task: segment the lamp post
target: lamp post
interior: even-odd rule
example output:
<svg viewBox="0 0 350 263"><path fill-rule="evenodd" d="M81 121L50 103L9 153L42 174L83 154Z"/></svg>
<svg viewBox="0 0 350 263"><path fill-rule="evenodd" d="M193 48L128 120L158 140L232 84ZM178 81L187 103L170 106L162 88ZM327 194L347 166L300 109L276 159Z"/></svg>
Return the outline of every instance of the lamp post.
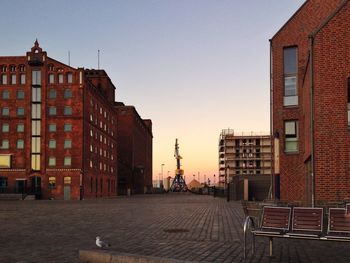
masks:
<svg viewBox="0 0 350 263"><path fill-rule="evenodd" d="M161 164L161 183L162 181L161 185L163 186L163 168L165 164Z"/></svg>
<svg viewBox="0 0 350 263"><path fill-rule="evenodd" d="M229 176L229 172L230 168L228 164L225 175L225 180L227 195L227 202L231 201L230 200L229 191L229 184L227 178Z"/></svg>

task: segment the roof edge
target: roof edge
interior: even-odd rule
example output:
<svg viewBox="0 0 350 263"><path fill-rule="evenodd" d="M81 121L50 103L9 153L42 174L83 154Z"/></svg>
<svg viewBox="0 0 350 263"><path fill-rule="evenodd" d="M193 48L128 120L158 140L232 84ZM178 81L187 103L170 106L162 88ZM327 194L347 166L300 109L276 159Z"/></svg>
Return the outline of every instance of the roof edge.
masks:
<svg viewBox="0 0 350 263"><path fill-rule="evenodd" d="M339 4L339 5L326 19L322 22L321 23L313 32L309 34L309 38L310 37L314 38L323 28L324 27L337 15L337 13L341 11L349 1L350 0L343 0L343 2Z"/></svg>
<svg viewBox="0 0 350 263"><path fill-rule="evenodd" d="M310 0L306 0L294 13L282 26L273 36L274 37L270 38L270 41L274 39L289 23L301 10L309 1Z"/></svg>

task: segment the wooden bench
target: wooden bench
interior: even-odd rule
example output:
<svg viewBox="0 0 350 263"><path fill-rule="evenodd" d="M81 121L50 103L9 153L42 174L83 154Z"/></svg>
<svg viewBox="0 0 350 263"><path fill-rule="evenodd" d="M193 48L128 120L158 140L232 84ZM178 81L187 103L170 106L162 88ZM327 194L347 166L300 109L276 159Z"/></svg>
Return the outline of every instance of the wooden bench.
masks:
<svg viewBox="0 0 350 263"><path fill-rule="evenodd" d="M324 237L328 240L341 241L350 241L350 213L349 209L350 205L346 205L346 209L340 208L330 208L329 211L329 218L327 235Z"/></svg>
<svg viewBox="0 0 350 263"><path fill-rule="evenodd" d="M264 206L263 211L261 219L261 223L259 228L255 229L254 221L249 217L247 217L244 226L244 258L246 258L246 232L250 224L254 229L250 232L253 234L252 245L252 249L254 253L255 247L255 236L262 236L269 237L270 251L270 255L272 255L273 237L282 237L285 232L289 230L290 225L290 221L291 207L280 207Z"/></svg>
<svg viewBox="0 0 350 263"><path fill-rule="evenodd" d="M288 207L263 207L263 214L260 226L256 229L253 220L247 217L244 224L244 258L246 258L246 245L247 231L251 226L252 242L252 253L254 253L255 247L255 237L260 236L269 237L269 256L273 255L273 237L284 238L306 239L326 241L350 241L350 203L344 208L329 208L328 219L328 228L325 234L323 230L323 208L299 207L290 208ZM292 222L290 228L290 217Z"/></svg>

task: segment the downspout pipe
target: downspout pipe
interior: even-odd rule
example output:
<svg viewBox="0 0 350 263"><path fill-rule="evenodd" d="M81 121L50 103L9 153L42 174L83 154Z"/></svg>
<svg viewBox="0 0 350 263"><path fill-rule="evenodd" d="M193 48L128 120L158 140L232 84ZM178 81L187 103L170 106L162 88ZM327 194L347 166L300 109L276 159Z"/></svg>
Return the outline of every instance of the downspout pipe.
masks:
<svg viewBox="0 0 350 263"><path fill-rule="evenodd" d="M274 190L275 185L274 181L275 176L273 158L274 153L273 152L274 147L273 146L274 139L273 138L273 84L272 79L273 75L272 64L272 39L269 39L270 45L270 141L271 139L270 147L270 151L271 169L271 173L270 184L271 190L270 195L270 199L274 200L275 198L275 188Z"/></svg>
<svg viewBox="0 0 350 263"><path fill-rule="evenodd" d="M310 34L309 38L309 42L310 62L310 134L311 160L310 158L311 164L311 171L310 175L311 183L311 206L314 207L315 205L315 177L314 150L314 71L313 73L314 68L314 64L313 60L314 54L314 36Z"/></svg>

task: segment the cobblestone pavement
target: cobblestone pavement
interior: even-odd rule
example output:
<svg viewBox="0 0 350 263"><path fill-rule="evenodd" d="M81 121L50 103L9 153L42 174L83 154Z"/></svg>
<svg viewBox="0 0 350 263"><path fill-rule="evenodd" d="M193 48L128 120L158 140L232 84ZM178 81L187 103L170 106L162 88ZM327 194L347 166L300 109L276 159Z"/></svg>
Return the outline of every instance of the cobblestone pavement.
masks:
<svg viewBox="0 0 350 263"><path fill-rule="evenodd" d="M95 249L95 238L98 234L111 243L113 251L200 262L244 262L242 258L242 234L243 213L239 202L227 202L223 199L189 194L150 195L127 197L105 200L65 201L0 201L0 262L19 262L23 263L36 262L78 262L78 249ZM246 262L350 262L350 243L274 239L274 257L268 257L268 240L264 238L259 238L257 244L256 252L253 258L250 254Z"/></svg>

